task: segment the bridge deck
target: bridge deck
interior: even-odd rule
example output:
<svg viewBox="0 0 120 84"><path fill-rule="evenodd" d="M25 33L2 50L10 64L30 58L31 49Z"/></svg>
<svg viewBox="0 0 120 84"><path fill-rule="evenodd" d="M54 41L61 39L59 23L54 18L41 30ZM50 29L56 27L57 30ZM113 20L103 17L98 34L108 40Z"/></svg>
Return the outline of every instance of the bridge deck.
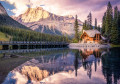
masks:
<svg viewBox="0 0 120 84"><path fill-rule="evenodd" d="M20 45L18 44L23 45L38 45L36 44L41 45L68 45L68 43L64 42L49 42L35 41L0 41L0 45Z"/></svg>

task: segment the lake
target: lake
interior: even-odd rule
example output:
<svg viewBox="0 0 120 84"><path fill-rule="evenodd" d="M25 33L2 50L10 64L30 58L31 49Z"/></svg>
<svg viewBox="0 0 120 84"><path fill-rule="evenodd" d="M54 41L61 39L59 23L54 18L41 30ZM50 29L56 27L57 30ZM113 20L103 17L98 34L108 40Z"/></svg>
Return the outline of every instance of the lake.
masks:
<svg viewBox="0 0 120 84"><path fill-rule="evenodd" d="M0 50L0 84L2 83L3 84L120 84L120 48L100 49L75 49L62 48L60 49L47 49L41 50L37 49L29 50L9 50L3 51L5 50Z"/></svg>

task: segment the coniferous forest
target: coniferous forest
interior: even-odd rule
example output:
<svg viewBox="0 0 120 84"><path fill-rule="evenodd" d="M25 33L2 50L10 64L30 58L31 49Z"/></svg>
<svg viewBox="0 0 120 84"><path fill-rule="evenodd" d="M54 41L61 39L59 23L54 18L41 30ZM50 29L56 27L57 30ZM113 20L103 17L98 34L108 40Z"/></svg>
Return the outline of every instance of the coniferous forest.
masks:
<svg viewBox="0 0 120 84"><path fill-rule="evenodd" d="M119 11L117 6L115 6L114 11L110 2L108 2L107 9L105 13L104 14L102 21L102 35L106 37L108 39L108 43L109 42L113 44L119 44L120 42L120 11Z"/></svg>
<svg viewBox="0 0 120 84"><path fill-rule="evenodd" d="M45 34L38 32L30 30L23 29L10 27L11 26L0 26L0 31L6 34L6 35L10 35L11 37L10 41L50 41L55 42L53 41L60 42L68 42L68 38L64 36L55 35Z"/></svg>

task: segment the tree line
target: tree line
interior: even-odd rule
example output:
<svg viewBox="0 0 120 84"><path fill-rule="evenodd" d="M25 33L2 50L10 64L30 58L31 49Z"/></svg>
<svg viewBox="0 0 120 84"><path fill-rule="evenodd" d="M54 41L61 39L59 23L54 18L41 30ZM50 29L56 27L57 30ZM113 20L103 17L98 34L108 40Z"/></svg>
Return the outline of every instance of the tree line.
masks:
<svg viewBox="0 0 120 84"><path fill-rule="evenodd" d="M10 26L1 25L0 27L0 31L6 34L6 35L10 35L11 37L10 41L50 41L54 42L52 41L61 42L67 42L70 40L68 38L64 36L54 35L46 34L38 32L37 32L30 30L23 29L10 27Z"/></svg>
<svg viewBox="0 0 120 84"><path fill-rule="evenodd" d="M120 11L119 11L117 6L114 7L114 12L112 6L110 2L108 2L107 8L106 12L105 12L103 17L102 20L102 35L108 39L108 43L109 42L113 44L119 44L120 42Z"/></svg>
<svg viewBox="0 0 120 84"><path fill-rule="evenodd" d="M90 12L87 17L87 20L84 21L83 26L83 30L89 30L96 29L101 32L101 30L100 25L97 25L97 18L95 18L94 22L95 20L94 24L95 23L93 27L92 22L92 13Z"/></svg>

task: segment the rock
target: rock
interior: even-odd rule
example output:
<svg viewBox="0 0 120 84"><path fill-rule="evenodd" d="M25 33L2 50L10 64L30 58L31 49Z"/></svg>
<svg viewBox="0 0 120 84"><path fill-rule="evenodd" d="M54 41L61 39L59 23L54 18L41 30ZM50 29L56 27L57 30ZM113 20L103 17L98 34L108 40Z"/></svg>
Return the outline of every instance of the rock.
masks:
<svg viewBox="0 0 120 84"><path fill-rule="evenodd" d="M30 80L39 81L49 76L49 72L46 70L41 70L37 67L29 66L23 66L21 70L21 73L26 76L28 76L26 77Z"/></svg>
<svg viewBox="0 0 120 84"><path fill-rule="evenodd" d="M36 8L28 8L28 10L23 14L22 15L22 21L25 22L33 22L38 21L43 18L44 20L44 18L48 18L49 17L49 13L41 8L42 7L38 7Z"/></svg>

